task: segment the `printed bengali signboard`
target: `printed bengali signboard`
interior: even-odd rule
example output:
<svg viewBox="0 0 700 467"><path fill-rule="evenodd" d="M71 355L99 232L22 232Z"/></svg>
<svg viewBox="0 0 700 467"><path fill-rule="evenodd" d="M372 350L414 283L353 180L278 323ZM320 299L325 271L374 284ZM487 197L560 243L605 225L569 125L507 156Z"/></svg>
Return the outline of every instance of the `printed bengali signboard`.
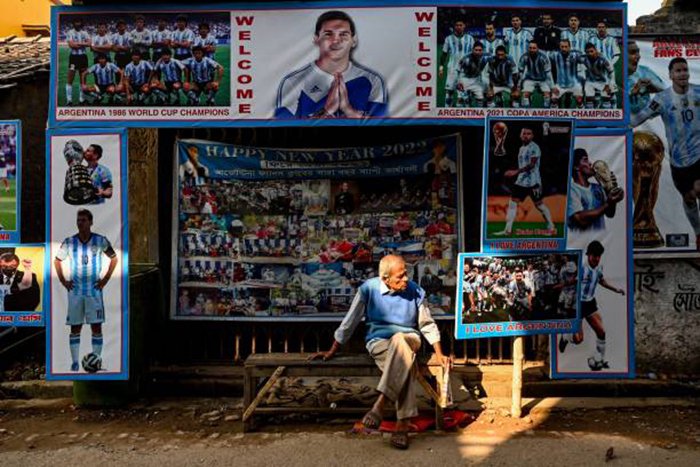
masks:
<svg viewBox="0 0 700 467"><path fill-rule="evenodd" d="M635 252L640 253L697 253L700 248L700 211L697 204L700 193L700 83L700 42L700 36L645 36L633 37L628 48L628 87L632 124L634 128L633 155L634 210L633 230Z"/></svg>
<svg viewBox="0 0 700 467"><path fill-rule="evenodd" d="M615 3L572 4L552 2L499 2L487 7L472 7L444 0L433 6L375 3L346 7L342 2L319 4L237 4L178 8L86 7L54 8L52 20L52 76L50 126L130 126L233 125L338 125L420 123L481 123L485 116L573 118L590 125L626 123L626 55L619 52L626 42L626 4Z"/></svg>
<svg viewBox="0 0 700 467"><path fill-rule="evenodd" d="M428 304L434 316L452 317L456 280L456 258L460 243L460 216L458 212L460 137L447 136L381 146L326 149L279 149L248 147L198 140L179 140L176 145L175 202L173 244L172 317L179 319L262 320L339 320L345 315L359 285L376 274L379 260L388 253L401 254L406 260L410 277L426 290Z"/></svg>

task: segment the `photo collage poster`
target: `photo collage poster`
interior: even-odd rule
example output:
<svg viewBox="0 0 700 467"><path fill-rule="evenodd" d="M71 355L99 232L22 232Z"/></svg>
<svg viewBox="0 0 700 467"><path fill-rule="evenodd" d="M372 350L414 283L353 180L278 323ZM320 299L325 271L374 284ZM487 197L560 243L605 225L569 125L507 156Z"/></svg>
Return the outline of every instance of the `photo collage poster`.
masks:
<svg viewBox="0 0 700 467"><path fill-rule="evenodd" d="M127 130L80 130L49 130L47 137L47 237L50 261L50 307L47 316L47 380L128 380L128 238L127 185Z"/></svg>
<svg viewBox="0 0 700 467"><path fill-rule="evenodd" d="M645 35L631 38L628 48L628 89L634 138L632 147L633 159L634 212L633 231L635 252L639 254L697 254L700 249L700 211L698 205L700 194L700 35L665 35L657 37Z"/></svg>
<svg viewBox="0 0 700 467"><path fill-rule="evenodd" d="M21 185L22 134L20 120L0 120L0 246L4 243L20 243Z"/></svg>
<svg viewBox="0 0 700 467"><path fill-rule="evenodd" d="M297 319L302 320L342 319L360 284L377 274L378 261L387 254L400 254L407 260L410 277L425 289L433 316L451 318L456 286L456 255L459 250L460 216L458 212L460 138L455 135L381 146L321 149L281 149L248 147L198 140L179 140L176 145L175 202L177 207L173 243L172 317L178 319L261 320Z"/></svg>
<svg viewBox="0 0 700 467"><path fill-rule="evenodd" d="M181 11L168 7L76 7L52 9L52 74L50 127L90 125L140 127L193 126L285 126L387 124L457 122L481 125L485 116L571 118L590 125L625 125L630 114L625 111L626 55L620 52L627 40L626 5L618 2L575 5L553 2L514 2L506 0L487 6L464 6L447 0L430 6L366 1L362 6L269 4L247 8L243 5L189 5Z"/></svg>

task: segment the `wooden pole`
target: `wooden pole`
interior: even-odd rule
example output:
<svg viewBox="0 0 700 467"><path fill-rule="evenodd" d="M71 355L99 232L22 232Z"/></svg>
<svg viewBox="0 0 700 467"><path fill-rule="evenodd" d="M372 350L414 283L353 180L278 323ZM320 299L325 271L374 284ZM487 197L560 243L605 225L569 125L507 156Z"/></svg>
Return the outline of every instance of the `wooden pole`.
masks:
<svg viewBox="0 0 700 467"><path fill-rule="evenodd" d="M515 337L513 341L513 350L512 354L513 360L512 392L511 416L514 418L521 418L522 394L522 385L523 363L524 358L523 353L523 337Z"/></svg>

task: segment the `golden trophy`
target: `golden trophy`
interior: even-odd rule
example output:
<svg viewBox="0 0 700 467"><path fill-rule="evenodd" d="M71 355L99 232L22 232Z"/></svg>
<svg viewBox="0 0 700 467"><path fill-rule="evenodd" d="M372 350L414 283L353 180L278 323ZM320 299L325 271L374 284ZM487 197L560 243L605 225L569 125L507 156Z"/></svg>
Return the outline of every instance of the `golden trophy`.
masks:
<svg viewBox="0 0 700 467"><path fill-rule="evenodd" d="M635 248L656 248L664 246L664 241L654 218L654 208L658 198L659 190L659 183L664 153L664 145L660 138L653 133L642 131L634 133L633 144L633 199L634 203L633 226L633 240Z"/></svg>
<svg viewBox="0 0 700 467"><path fill-rule="evenodd" d="M498 122L493 125L492 132L494 136L495 147L494 150L494 156L498 157L502 157L506 155L506 151L504 146L506 138L508 131L507 125L503 122Z"/></svg>

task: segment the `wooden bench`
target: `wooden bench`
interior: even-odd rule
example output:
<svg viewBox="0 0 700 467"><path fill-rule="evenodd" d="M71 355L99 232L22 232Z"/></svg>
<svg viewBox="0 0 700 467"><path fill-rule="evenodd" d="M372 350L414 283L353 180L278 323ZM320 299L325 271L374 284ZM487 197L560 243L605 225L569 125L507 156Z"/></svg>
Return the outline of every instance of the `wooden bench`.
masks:
<svg viewBox="0 0 700 467"><path fill-rule="evenodd" d="M254 428L255 414L312 413L330 413L347 414L362 413L368 410L368 407L282 407L258 406L280 377L329 377L333 378L350 377L377 377L382 374L369 354L338 354L328 361L318 360L308 361L309 354L287 353L269 353L267 354L253 354L246 359L244 365L244 412L242 418L244 431L249 431ZM442 409L446 406L441 397L442 366L434 359L424 362L420 362L418 358L417 371L413 372L419 383L435 403L436 428L442 430L443 422ZM436 377L438 388L434 389L425 378L425 370ZM260 379L268 378L258 391Z"/></svg>

